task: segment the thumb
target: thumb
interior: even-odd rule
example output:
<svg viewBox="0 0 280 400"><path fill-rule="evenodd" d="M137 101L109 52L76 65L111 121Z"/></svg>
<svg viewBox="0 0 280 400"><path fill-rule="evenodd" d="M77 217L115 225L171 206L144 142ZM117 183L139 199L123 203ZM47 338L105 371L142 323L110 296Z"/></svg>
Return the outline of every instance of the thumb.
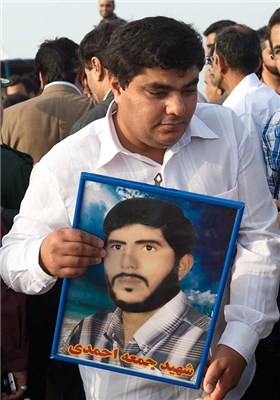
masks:
<svg viewBox="0 0 280 400"><path fill-rule="evenodd" d="M215 363L210 364L209 368L207 370L205 377L204 376L203 387L204 391L208 394L212 393L215 389L218 382L223 372L222 370L217 363L213 362Z"/></svg>

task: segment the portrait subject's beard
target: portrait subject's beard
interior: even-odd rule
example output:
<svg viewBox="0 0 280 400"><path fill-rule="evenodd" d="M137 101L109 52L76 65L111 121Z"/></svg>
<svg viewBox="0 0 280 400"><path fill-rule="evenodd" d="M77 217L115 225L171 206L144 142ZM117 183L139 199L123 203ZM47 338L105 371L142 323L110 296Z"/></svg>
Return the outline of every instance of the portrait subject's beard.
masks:
<svg viewBox="0 0 280 400"><path fill-rule="evenodd" d="M171 271L162 281L158 286L146 299L141 302L130 303L117 299L115 294L110 283L108 281L108 292L110 297L116 306L117 306L122 310L128 312L132 312L136 313L147 312L152 311L163 306L179 293L180 289L178 278L178 268L176 265Z"/></svg>

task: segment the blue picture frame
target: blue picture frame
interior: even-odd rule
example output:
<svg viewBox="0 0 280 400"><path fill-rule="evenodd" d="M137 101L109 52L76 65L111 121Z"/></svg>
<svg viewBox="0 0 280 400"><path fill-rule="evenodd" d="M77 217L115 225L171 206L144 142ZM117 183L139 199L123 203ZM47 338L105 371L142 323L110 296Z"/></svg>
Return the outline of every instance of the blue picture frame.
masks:
<svg viewBox="0 0 280 400"><path fill-rule="evenodd" d="M195 232L195 245L192 253L194 260L194 265L184 278L180 282L180 288L194 310L208 317L209 325L205 332L198 365L194 368L192 363L178 365L151 357L136 356L127 352L121 356L119 352L114 353L110 350L96 347L88 343L91 347L68 346L69 337L73 329L80 321L89 316L103 315L105 310L114 310L115 306L107 292L107 286L104 270L104 263L89 268L85 274L78 278L63 280L62 290L52 348L51 357L55 359L123 373L196 389L200 386L219 312L224 312L220 307L224 290L234 255L237 236L244 209L244 203L235 201L142 183L82 172L79 185L73 227L84 230L103 239L103 232L102 228L105 216L111 208L122 201L133 198L147 198L156 199L175 204L180 207L186 217L190 220ZM90 348L90 354L95 354L92 360L83 357Z"/></svg>

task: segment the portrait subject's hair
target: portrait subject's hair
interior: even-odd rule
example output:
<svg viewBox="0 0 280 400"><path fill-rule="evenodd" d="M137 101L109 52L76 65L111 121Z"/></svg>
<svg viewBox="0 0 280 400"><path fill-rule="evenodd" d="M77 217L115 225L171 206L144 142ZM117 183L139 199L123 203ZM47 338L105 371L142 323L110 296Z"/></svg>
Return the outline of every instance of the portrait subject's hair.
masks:
<svg viewBox="0 0 280 400"><path fill-rule="evenodd" d="M191 253L194 242L194 229L189 219L185 217L181 208L176 204L157 199L147 198L131 198L133 199L124 200L116 204L107 214L105 218L103 227L104 237L104 241L106 242L111 232L129 225L138 224L160 229L165 239L168 243L175 253L176 259L180 259L184 254Z"/></svg>
<svg viewBox="0 0 280 400"><path fill-rule="evenodd" d="M107 55L105 65L110 74L117 77L123 89L125 89L133 78L142 73L143 69L159 67L163 69L176 69L183 74L192 67L196 65L200 72L204 65L204 52L201 35L189 24L171 18L160 16L155 17L148 17L130 22L116 29L112 35L107 50Z"/></svg>
<svg viewBox="0 0 280 400"><path fill-rule="evenodd" d="M217 54L223 56L226 60L230 68L237 70L247 75L256 72L260 66L261 56L261 51L259 34L253 29L245 25L235 25L223 29L217 36L215 48Z"/></svg>

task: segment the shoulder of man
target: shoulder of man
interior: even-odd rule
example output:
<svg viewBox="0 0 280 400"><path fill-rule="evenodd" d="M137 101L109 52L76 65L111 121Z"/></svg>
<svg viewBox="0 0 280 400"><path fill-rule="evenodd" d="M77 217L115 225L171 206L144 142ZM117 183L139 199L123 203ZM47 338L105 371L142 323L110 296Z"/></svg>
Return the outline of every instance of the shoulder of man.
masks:
<svg viewBox="0 0 280 400"><path fill-rule="evenodd" d="M113 93L112 95L108 95L106 99L100 103L96 105L90 110L87 112L80 118L76 122L72 127L70 131L70 135L71 134L75 133L83 128L92 122L98 119L105 117L106 114L109 106L113 99Z"/></svg>
<svg viewBox="0 0 280 400"><path fill-rule="evenodd" d="M22 162L26 164L31 167L33 166L33 161L32 157L28 154L20 151L9 146L5 144L1 144L1 157L3 161L2 155L3 156L10 160L10 162Z"/></svg>

